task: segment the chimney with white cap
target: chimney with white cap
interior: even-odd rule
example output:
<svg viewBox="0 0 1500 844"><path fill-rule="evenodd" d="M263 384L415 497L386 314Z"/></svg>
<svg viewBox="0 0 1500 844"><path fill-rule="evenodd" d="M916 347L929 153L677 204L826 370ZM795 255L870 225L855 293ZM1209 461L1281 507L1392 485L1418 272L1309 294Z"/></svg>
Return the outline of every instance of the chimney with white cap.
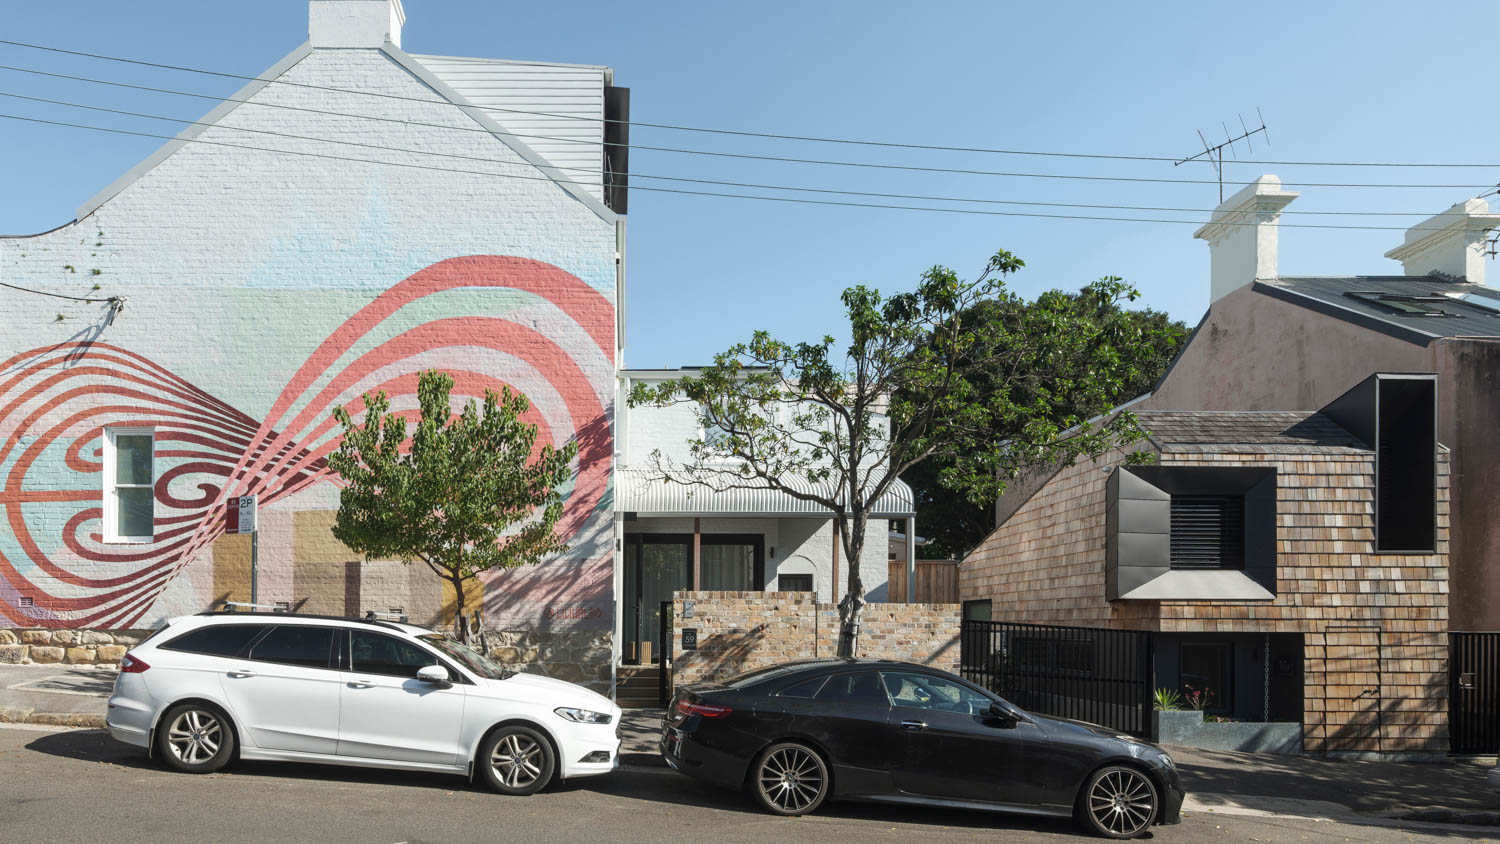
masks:
<svg viewBox="0 0 1500 844"><path fill-rule="evenodd" d="M1231 292L1258 279L1274 279L1277 275L1278 225L1280 211L1300 194L1281 190L1281 182L1276 175L1264 175L1224 201L1214 211L1210 221L1195 232L1194 237L1208 241L1211 253L1211 304Z"/></svg>
<svg viewBox="0 0 1500 844"><path fill-rule="evenodd" d="M1458 277L1475 284L1485 284L1485 257L1486 232L1500 225L1500 215L1490 213L1489 205L1485 200L1476 198L1467 200L1408 229L1403 244L1385 253L1385 257L1400 261L1406 276L1421 276L1435 273Z"/></svg>
<svg viewBox="0 0 1500 844"><path fill-rule="evenodd" d="M400 0L309 0L309 44L315 48L378 48L389 42L398 48L401 44L401 30L406 17Z"/></svg>

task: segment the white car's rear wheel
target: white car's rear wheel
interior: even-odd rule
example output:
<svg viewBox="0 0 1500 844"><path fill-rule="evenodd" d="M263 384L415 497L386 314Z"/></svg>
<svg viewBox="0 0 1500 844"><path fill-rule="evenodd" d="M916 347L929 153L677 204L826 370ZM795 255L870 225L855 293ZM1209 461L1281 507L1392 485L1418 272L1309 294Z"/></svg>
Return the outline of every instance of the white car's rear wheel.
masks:
<svg viewBox="0 0 1500 844"><path fill-rule="evenodd" d="M550 744L537 730L520 725L512 725L495 730L481 746L478 760L481 773L491 788L504 794L520 796L536 793L550 782L556 769L556 760Z"/></svg>
<svg viewBox="0 0 1500 844"><path fill-rule="evenodd" d="M224 714L217 709L203 704L189 703L170 708L162 718L156 731L156 751L169 767L183 773L210 773L223 767L233 756L235 738L233 728Z"/></svg>

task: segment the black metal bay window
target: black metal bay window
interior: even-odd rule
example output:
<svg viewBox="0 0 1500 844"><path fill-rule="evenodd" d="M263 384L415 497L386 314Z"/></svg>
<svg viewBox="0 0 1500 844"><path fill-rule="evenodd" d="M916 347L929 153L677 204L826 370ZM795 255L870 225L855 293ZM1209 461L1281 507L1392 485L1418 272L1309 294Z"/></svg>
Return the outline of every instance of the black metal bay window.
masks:
<svg viewBox="0 0 1500 844"><path fill-rule="evenodd" d="M1276 495L1277 473L1274 467L1216 466L1157 466L1124 466L1113 471L1106 488L1106 591L1108 600L1274 600L1276 587Z"/></svg>

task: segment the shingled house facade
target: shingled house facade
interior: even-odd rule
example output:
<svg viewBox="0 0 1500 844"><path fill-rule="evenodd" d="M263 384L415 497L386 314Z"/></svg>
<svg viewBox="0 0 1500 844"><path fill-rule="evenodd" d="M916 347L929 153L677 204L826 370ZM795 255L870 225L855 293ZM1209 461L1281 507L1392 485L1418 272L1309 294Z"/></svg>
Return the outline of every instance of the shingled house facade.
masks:
<svg viewBox="0 0 1500 844"><path fill-rule="evenodd" d="M1154 631L1154 687L1201 691L1207 696L1206 712L1239 720L1301 722L1305 751L1434 753L1446 751L1447 452L1429 441L1432 515L1430 544L1406 553L1382 552L1375 510L1382 489L1375 451L1326 412L1140 412L1150 438L1140 446L1155 462L1134 466L1121 451L1062 469L1038 486L1002 501L1001 525L962 563L960 578L967 613L996 620Z"/></svg>

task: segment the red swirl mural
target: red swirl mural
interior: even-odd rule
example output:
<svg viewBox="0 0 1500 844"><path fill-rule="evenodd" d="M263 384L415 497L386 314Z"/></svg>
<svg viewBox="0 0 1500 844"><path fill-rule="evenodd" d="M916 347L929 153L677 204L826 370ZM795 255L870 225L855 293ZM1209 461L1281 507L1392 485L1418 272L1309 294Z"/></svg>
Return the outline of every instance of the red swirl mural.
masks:
<svg viewBox="0 0 1500 844"><path fill-rule="evenodd" d="M608 410L613 388L614 308L606 298L573 275L543 262L498 255L449 259L417 272L378 296L329 335L291 377L260 422L139 353L103 343L72 342L23 352L0 364L0 508L21 555L14 560L0 548L0 613L23 625L129 627L143 618L174 577L224 531L223 503L227 497L256 493L263 507L320 483L334 482L324 459L340 442L331 410L338 405L360 414L364 392L384 389L396 410L415 417L417 373L437 367L454 375L456 401L508 386L533 399L528 420L539 426L538 446L577 439L581 451L560 532L571 539L590 520L607 491L611 450ZM154 429L156 465L154 537L148 544L110 544L102 541L102 434L111 425ZM464 288L503 288L531 295L538 304L519 317L462 315L418 322L402 310L429 297ZM19 596L31 596L34 606L20 607Z"/></svg>

